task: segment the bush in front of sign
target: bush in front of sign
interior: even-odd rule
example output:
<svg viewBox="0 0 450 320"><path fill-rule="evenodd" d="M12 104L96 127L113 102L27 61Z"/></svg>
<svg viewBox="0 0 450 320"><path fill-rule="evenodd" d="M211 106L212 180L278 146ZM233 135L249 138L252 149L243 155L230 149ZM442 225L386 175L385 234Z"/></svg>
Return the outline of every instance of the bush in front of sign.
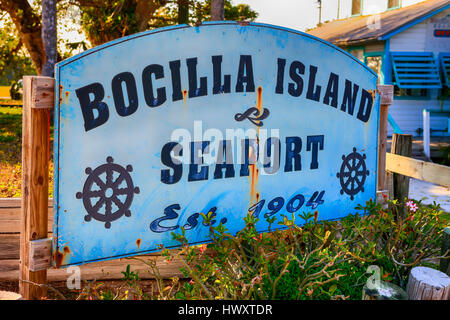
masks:
<svg viewBox="0 0 450 320"><path fill-rule="evenodd" d="M401 209L400 201L396 200L388 201L389 206L388 210L375 209L371 209L366 217L357 221L358 229L363 231L355 240L363 249L360 256L373 265L377 265L384 271L383 280L388 280L402 287L406 286L408 276L411 269L419 265L437 268L441 257L441 245L443 229L450 223L450 214L443 212L438 204L424 205L419 201L404 199L409 213L403 220L398 213ZM347 232L353 232L354 221L343 219L343 226ZM444 256L450 259L450 252L445 252ZM367 207L359 206L359 209L367 211Z"/></svg>
<svg viewBox="0 0 450 320"><path fill-rule="evenodd" d="M397 216L398 200L388 201L390 209L385 209L371 201L357 207L361 214L350 215L338 221L320 221L318 212L289 216L283 215L277 220L273 217L266 218L270 225L270 232L259 234L255 226L258 220L249 214L245 219L245 228L235 235L230 235L224 224L212 225L213 214L202 215L204 223L209 225L211 243L198 246L189 246L183 230L172 235L182 246L176 250L169 250L162 247L162 254L168 263L175 259L181 260L187 281L178 279L164 280L161 276L155 259L138 257L134 258L147 264L156 281L150 290L141 283L138 275L128 268L123 272L125 284L113 290L105 287L100 283L91 283L79 294L79 299L196 299L234 299L238 300L259 299L284 299L289 300L304 299L361 299L363 287L371 276L370 270L379 270L380 280L391 282L405 288L408 275L412 268L419 265L437 268L441 256L450 257L450 251L440 255L443 228L449 224L449 214L443 212L438 205L424 205L419 201L410 200L406 202L410 214L403 220ZM296 220L301 219L302 226L295 225Z"/></svg>
<svg viewBox="0 0 450 320"><path fill-rule="evenodd" d="M297 299L320 286L339 279L340 275L334 265L347 259L345 252L341 251L331 255L329 251L331 232L326 225L308 221L317 219L317 214L305 214L301 217L307 221L308 227L301 228L286 216L275 226L285 229L262 234L257 233L255 225L258 220L249 214L245 219L245 228L234 236L228 233L225 225L210 226L210 235L212 244L192 247L187 244L183 230L178 234L173 234L174 238L181 242L182 248L176 255L185 265L184 270L186 277L193 279L186 283L173 297L181 299L276 299L278 290L282 291L285 275L302 270L297 278L300 280L296 287ZM208 224L212 217L203 215L204 223ZM270 224L276 223L275 219L271 218ZM295 272L292 266L297 266ZM315 269L320 271L309 272Z"/></svg>
<svg viewBox="0 0 450 320"><path fill-rule="evenodd" d="M273 231L275 227L284 229L261 234L257 233L255 226L257 220L250 216L245 217L246 227L235 236L228 234L224 225L210 226L211 244L193 247L189 246L182 232L173 235L183 246L176 255L184 261L186 277L193 279L174 293L174 298L183 299L361 299L362 288L371 274L366 272L373 264L380 269L382 280L392 282L404 288L410 269L415 266L424 265L437 268L436 260L440 255L440 243L442 231L449 221L448 214L444 214L438 205L426 206L411 200L409 216L402 221L396 214L398 205L395 199L389 202L389 209L384 209L372 202L357 207L363 214L351 215L339 221L319 221L317 213L304 213L296 217L283 216L281 221L270 220ZM303 219L304 224L300 227L295 224L295 219ZM210 217L203 216L207 224Z"/></svg>

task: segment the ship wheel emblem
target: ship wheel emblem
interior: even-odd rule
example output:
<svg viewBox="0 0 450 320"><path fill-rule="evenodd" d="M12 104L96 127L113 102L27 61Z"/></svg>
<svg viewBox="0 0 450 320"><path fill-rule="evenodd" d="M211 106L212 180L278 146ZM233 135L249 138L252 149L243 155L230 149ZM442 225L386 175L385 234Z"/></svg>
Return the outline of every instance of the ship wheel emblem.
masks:
<svg viewBox="0 0 450 320"><path fill-rule="evenodd" d="M130 173L134 170L130 164L125 168L117 164L113 163L113 159L110 155L106 160L107 163L101 165L93 170L89 167L84 171L88 175L83 188L83 192L76 192L76 198L83 200L83 204L88 214L83 218L88 223L92 218L101 222L105 222L105 228L111 228L111 222L116 220L124 215L130 218L131 214L130 207L135 193L137 194L140 192L139 188L134 186Z"/></svg>
<svg viewBox="0 0 450 320"><path fill-rule="evenodd" d="M365 154L362 155L356 152L356 148L353 148L353 152L347 155L343 155L342 158L343 162L341 166L340 172L336 174L340 181L341 189L340 193L342 194L346 193L346 194L350 195L350 199L353 200L355 195L360 192L364 192L364 185L366 178L369 174L369 170L367 170L365 162L366 156Z"/></svg>

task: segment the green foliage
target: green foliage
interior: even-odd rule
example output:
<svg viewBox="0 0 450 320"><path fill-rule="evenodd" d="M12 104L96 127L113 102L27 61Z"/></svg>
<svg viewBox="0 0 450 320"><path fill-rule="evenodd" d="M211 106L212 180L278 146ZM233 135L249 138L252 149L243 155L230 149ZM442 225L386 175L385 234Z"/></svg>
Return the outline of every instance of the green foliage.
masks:
<svg viewBox="0 0 450 320"><path fill-rule="evenodd" d="M442 153L442 157L441 164L443 165L450 166L450 146L442 146L438 148Z"/></svg>
<svg viewBox="0 0 450 320"><path fill-rule="evenodd" d="M21 197L21 184L22 174L21 159L22 137L22 107L10 107L0 106L0 197ZM49 197L53 197L53 163L51 161L49 167ZM53 148L53 125L50 126L50 148Z"/></svg>
<svg viewBox="0 0 450 320"><path fill-rule="evenodd" d="M12 22L4 15L2 19L2 26L0 30L0 85L5 86L11 85L13 81L17 81L23 77L23 75L34 75L36 72L33 66L32 62L24 48L23 44L19 37L16 29Z"/></svg>
<svg viewBox="0 0 450 320"><path fill-rule="evenodd" d="M202 214L203 222L209 224L211 242L207 245L189 246L184 229L171 235L180 243L180 249L168 250L161 245L161 253L168 263L177 258L183 265L182 270L188 281L181 282L176 277L169 280L162 279L155 258L130 258L142 262L148 266L155 280L150 290L144 291L137 273L132 271L129 264L123 273L126 284L114 289L105 288L103 283L87 282L77 299L97 300L146 299L178 299L182 300L201 299L251 299L310 300L348 299L359 300L362 296L362 289L369 277L369 266L377 265L381 272L381 280L393 283L405 288L406 280L411 268L420 265L436 268L439 258L450 258L450 251L439 257L442 229L449 224L449 215L442 212L439 205L424 206L418 201L414 201L408 216L403 220L396 220L397 201L389 201L389 209L384 209L370 201L363 205L358 205L361 214L350 215L338 221L320 221L318 212L287 216L283 215L277 220L271 220L272 227L281 229L262 234L258 233L255 226L259 219L249 215L244 218L245 227L235 235L231 235L224 224L212 225L213 217L211 213Z"/></svg>
<svg viewBox="0 0 450 320"><path fill-rule="evenodd" d="M6 161L14 163L20 162L21 147L22 129L22 113L20 107L0 107L0 163Z"/></svg>
<svg viewBox="0 0 450 320"><path fill-rule="evenodd" d="M241 4L233 5L230 0L225 0L224 5L224 16L225 20L236 21L243 21L241 20L254 21L258 17L258 13L252 10L249 5L245 4ZM211 0L198 0L196 1L192 1L191 8L192 6L190 19L192 23L197 24L211 19Z"/></svg>
<svg viewBox="0 0 450 320"><path fill-rule="evenodd" d="M145 6L139 6L137 0L119 0L104 2L100 5L94 5L90 2L79 0L74 2L78 4L81 14L78 21L72 21L80 24L92 45L98 45L124 36L133 34L142 31L166 26L175 25L178 23L179 8L176 0L162 0L150 2ZM189 11L188 24L197 24L210 19L211 0L190 0L188 7ZM248 5L242 4L233 5L231 1L225 0L225 20L249 20L253 21L257 17L257 13L251 9ZM63 1L60 5L61 10L67 10L74 1ZM140 18L145 16L147 17L142 24Z"/></svg>
<svg viewBox="0 0 450 320"><path fill-rule="evenodd" d="M258 220L250 215L245 218L246 227L234 236L230 234L224 225L210 226L210 237L212 242L207 246L189 247L183 231L172 236L182 247L179 252L173 253L183 262L185 275L193 280L179 289L172 298L181 299L361 299L362 288L371 274L366 273L370 265L377 265L381 271L381 280L392 282L404 288L408 275L412 267L422 265L437 268L437 258L440 253L440 242L442 230L448 223L448 218L440 209L438 205L424 206L419 202L415 202L418 206L417 211L411 211L405 220L396 220L397 201L390 202L390 210L385 210L369 200L364 206L358 206L362 214L351 215L339 221L326 222L318 220L318 213L305 213L292 217L283 216L277 223L279 227L286 229L258 235L255 226ZM300 217L302 227L297 226L295 222ZM210 222L208 215L202 215L205 222ZM448 251L445 256L449 257Z"/></svg>
<svg viewBox="0 0 450 320"><path fill-rule="evenodd" d="M122 280L127 281L136 281L140 279L139 276L138 272L131 271L130 269L130 265L127 265L126 270L122 272L121 272L124 276L122 279Z"/></svg>
<svg viewBox="0 0 450 320"><path fill-rule="evenodd" d="M90 41L95 45L138 32L138 26L135 16L137 1L129 0L117 0L115 1L108 1L99 6L81 6L81 18L80 22L82 27L85 31Z"/></svg>
<svg viewBox="0 0 450 320"><path fill-rule="evenodd" d="M114 300L115 295L114 294L111 290L107 290L101 293L101 300Z"/></svg>

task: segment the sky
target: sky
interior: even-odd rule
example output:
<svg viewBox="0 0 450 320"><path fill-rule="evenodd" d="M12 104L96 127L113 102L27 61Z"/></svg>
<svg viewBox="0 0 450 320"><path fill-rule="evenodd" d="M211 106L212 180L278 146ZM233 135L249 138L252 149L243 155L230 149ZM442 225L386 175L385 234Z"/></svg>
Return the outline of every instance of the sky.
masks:
<svg viewBox="0 0 450 320"><path fill-rule="evenodd" d="M271 24L303 31L309 28L315 27L319 21L319 12L317 0L231 0L233 4L248 4L255 11L259 14L256 22ZM344 18L344 14L350 14L351 0L322 0L322 22L333 20L338 18L338 7L340 7L340 18ZM365 0L365 11L369 13L382 12L387 4L387 0ZM64 38L69 39L73 42L83 40L84 35L76 29L72 28L71 32L60 30ZM410 5L424 0L402 0L403 6Z"/></svg>
<svg viewBox="0 0 450 320"><path fill-rule="evenodd" d="M277 25L302 31L315 26L318 22L319 12L316 0L232 0L233 5L240 3L249 5L252 9L258 12L259 16L256 21L259 22ZM335 19L337 15L337 4L338 0L323 0L322 21ZM60 34L74 42L83 40L83 35L75 30L68 31L64 30L60 30Z"/></svg>
<svg viewBox="0 0 450 320"><path fill-rule="evenodd" d="M313 0L232 0L233 4L239 4L237 3L248 4L254 10L260 14L256 20L258 22L272 24L294 29L304 31L308 28L314 27L318 22L319 17L319 13L317 1ZM322 21L336 19L337 17L338 0L323 0Z"/></svg>
<svg viewBox="0 0 450 320"><path fill-rule="evenodd" d="M260 14L256 21L259 22L277 25L302 31L316 26L319 21L319 12L317 0L232 0L233 4L241 3L250 5L252 9ZM338 6L340 9L340 18L345 18L343 14L349 15L351 11L351 0L322 0L322 22L338 19ZM385 10L387 5L387 0L364 0L364 14L369 14L381 12ZM408 6L424 0L401 0L402 6Z"/></svg>

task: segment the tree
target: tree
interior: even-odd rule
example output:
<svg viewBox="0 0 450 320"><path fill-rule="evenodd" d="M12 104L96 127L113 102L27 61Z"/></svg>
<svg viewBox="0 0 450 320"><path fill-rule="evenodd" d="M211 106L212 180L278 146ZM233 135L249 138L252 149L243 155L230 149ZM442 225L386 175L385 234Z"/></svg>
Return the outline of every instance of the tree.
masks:
<svg viewBox="0 0 450 320"><path fill-rule="evenodd" d="M28 55L23 42L20 38L18 32L13 23L6 14L0 15L0 19L2 22L2 27L0 30L0 85L5 86L10 85L13 80L20 79L25 75L36 74L36 71L33 66L33 62Z"/></svg>
<svg viewBox="0 0 450 320"><path fill-rule="evenodd" d="M189 22L189 0L177 0L178 10L178 24L188 24Z"/></svg>
<svg viewBox="0 0 450 320"><path fill-rule="evenodd" d="M73 5L80 9L81 14L78 23L92 46L96 46L121 37L147 30L179 23L197 24L211 19L211 0L113 0L109 1L99 0L33 0L33 6L26 0L0 0L0 14L7 12L15 26L22 42L29 54L38 74L42 73L46 60L49 67L45 66L45 74L50 74L50 68L53 72L55 38L51 36L54 32L56 24L53 24L54 8L56 3L58 17L65 16ZM224 19L229 20L254 20L258 15L247 5L239 4L234 6L230 0L222 0L224 4ZM40 11L42 1L42 17L45 21L43 30ZM63 56L58 52L58 60Z"/></svg>
<svg viewBox="0 0 450 320"><path fill-rule="evenodd" d="M214 21L219 21L224 20L224 15L225 11L224 6L224 0L211 0L211 20Z"/></svg>
<svg viewBox="0 0 450 320"><path fill-rule="evenodd" d="M183 24L197 24L211 19L211 0L117 0L105 2L101 0L65 0L67 4L76 4L81 10L81 19L80 23L90 42L94 46L128 35L147 30L170 25ZM226 20L252 20L256 19L257 15L248 5L239 4L235 6L228 0L222 0L224 3L224 16Z"/></svg>
<svg viewBox="0 0 450 320"><path fill-rule="evenodd" d="M36 12L26 0L0 0L0 11L6 11L13 22L19 34L21 41L25 46L32 60L38 74L41 74L43 63L44 65L44 48L41 36L41 24L39 15Z"/></svg>
<svg viewBox="0 0 450 320"><path fill-rule="evenodd" d="M45 54L44 63L42 70L42 75L52 77L54 76L54 68L57 61L58 54L57 51L57 32L56 9L56 0L42 0L42 38L44 46L44 50Z"/></svg>
<svg viewBox="0 0 450 320"><path fill-rule="evenodd" d="M252 10L249 5L245 4L241 4L233 5L230 0L223 0L224 4L223 5L224 20L228 20L239 21L245 20L254 21L258 17L258 13ZM203 0L201 1L197 1L192 5L194 6L191 21L192 23L196 24L200 23L204 21L214 20L211 15L212 13L212 2L217 0Z"/></svg>
<svg viewBox="0 0 450 320"><path fill-rule="evenodd" d="M147 30L152 27L149 23L158 18L158 11L168 4L170 0L116 0L112 1L94 0L73 0L69 1L62 1L61 5L61 9L66 9L70 5L75 5L79 7L81 11L81 20L79 21L90 43L94 46L128 35Z"/></svg>

